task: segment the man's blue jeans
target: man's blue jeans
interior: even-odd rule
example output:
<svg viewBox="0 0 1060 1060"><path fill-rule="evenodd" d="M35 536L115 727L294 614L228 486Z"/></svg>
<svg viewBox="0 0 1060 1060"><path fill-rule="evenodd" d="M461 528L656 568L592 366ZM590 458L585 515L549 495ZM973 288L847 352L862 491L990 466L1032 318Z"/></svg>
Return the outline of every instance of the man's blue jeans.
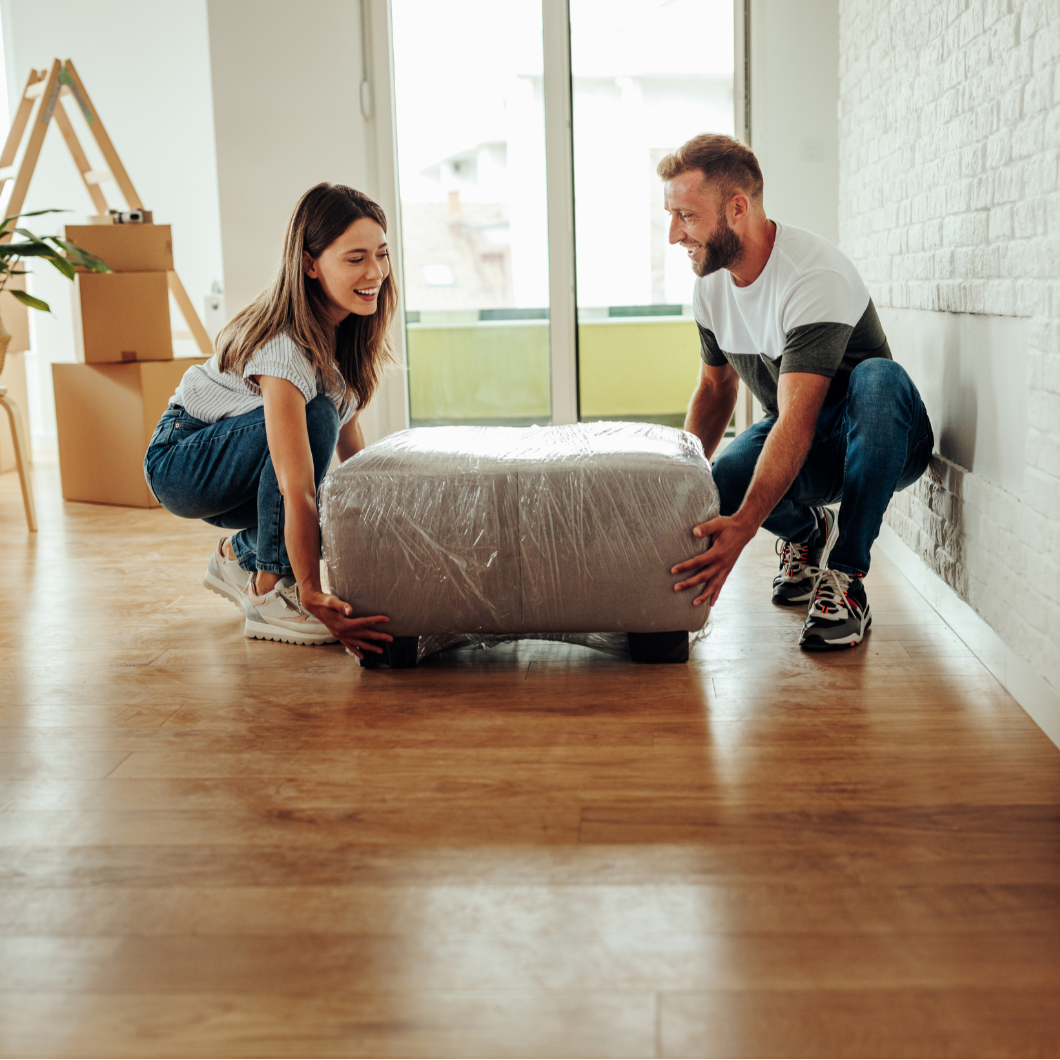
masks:
<svg viewBox="0 0 1060 1060"><path fill-rule="evenodd" d="M825 405L819 414L814 440L803 467L785 496L762 525L783 540L799 542L813 538L817 521L809 508L842 500L839 516L839 536L829 558L828 567L850 574L865 574L869 571L871 546L878 535L886 508L893 494L915 482L925 471L933 450L933 433L920 394L903 367L890 360L879 358L864 361L853 370L845 399ZM737 437L716 460L713 469L721 500L721 515L731 516L742 503L762 448L777 419L771 418L758 422Z"/></svg>
<svg viewBox="0 0 1060 1060"><path fill-rule="evenodd" d="M146 480L158 500L170 512L186 518L198 518L216 526L240 531L231 536L232 548L242 569L249 571L259 570L281 575L293 573L284 540L284 508L267 442L263 408L208 425L190 416L182 407L169 407L162 416L147 451L144 464ZM336 407L326 395L318 395L306 405L306 418L317 489L327 470L338 438L339 424Z"/></svg>

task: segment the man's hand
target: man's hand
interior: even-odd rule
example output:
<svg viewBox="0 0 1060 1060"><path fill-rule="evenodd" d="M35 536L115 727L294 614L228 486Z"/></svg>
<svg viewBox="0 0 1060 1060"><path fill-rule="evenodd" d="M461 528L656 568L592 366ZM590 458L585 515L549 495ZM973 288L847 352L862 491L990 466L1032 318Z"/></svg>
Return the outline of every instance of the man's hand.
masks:
<svg viewBox="0 0 1060 1060"><path fill-rule="evenodd" d="M719 516L695 527L692 533L698 538L709 536L713 539L707 551L672 567L671 574L680 574L692 570L698 570L697 574L675 585L675 591L681 591L703 584L704 590L692 603L697 606L709 601L711 606L715 605L728 576L743 550L756 533L757 526L750 525L737 516L728 517Z"/></svg>
<svg viewBox="0 0 1060 1060"><path fill-rule="evenodd" d="M816 422L830 384L830 378L810 373L782 372L778 384L779 417L770 431L757 460L752 479L739 509L730 517L718 517L694 528L694 535L701 538L710 535L713 543L707 551L672 568L674 575L697 569L696 575L676 585L675 590L680 591L698 585L705 585L704 591L694 600L695 607L707 601L714 606L731 570L745 547L792 484L806 459L813 439Z"/></svg>
<svg viewBox="0 0 1060 1060"><path fill-rule="evenodd" d="M333 633L347 649L359 659L363 659L365 651L381 653L383 649L369 642L374 641L391 642L393 636L371 627L390 620L384 616L352 618L352 608L334 595L311 590L300 594L301 604Z"/></svg>

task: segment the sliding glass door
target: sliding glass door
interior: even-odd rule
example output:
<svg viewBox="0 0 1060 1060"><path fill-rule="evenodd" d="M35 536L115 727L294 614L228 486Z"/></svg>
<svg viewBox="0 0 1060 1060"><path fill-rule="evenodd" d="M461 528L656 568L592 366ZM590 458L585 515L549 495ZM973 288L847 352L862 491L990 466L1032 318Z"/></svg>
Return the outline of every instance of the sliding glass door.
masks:
<svg viewBox="0 0 1060 1060"><path fill-rule="evenodd" d="M449 423L522 424L550 422L557 364L577 387L560 419L628 419L679 424L698 371L698 342L690 311L692 276L685 254L667 243L668 224L655 167L662 156L698 131L733 131L733 0L391 0L399 192L400 196L410 417L414 425ZM576 284L577 326L562 305L550 315L550 261L556 291ZM574 239L556 237L563 195L573 198Z"/></svg>
<svg viewBox="0 0 1060 1060"><path fill-rule="evenodd" d="M392 13L399 187L401 207L410 415L413 425L452 423L507 424L547 423L551 417L548 315L549 294L544 142L541 10L539 0L392 0Z"/></svg>
<svg viewBox="0 0 1060 1060"><path fill-rule="evenodd" d="M685 252L668 244L668 221L656 168L660 159L693 135L703 132L733 133L733 0L570 0L580 413L582 419L648 420L680 426L699 371L697 332L691 314L693 276Z"/></svg>

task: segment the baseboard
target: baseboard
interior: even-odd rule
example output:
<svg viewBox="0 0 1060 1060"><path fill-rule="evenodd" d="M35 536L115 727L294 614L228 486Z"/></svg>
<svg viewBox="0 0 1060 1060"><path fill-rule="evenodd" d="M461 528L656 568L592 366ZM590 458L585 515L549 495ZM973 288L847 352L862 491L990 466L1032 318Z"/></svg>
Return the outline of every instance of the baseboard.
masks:
<svg viewBox="0 0 1060 1060"><path fill-rule="evenodd" d="M930 605L997 679L1056 746L1060 748L1060 694L1025 661L1014 653L992 627L935 574L905 543L889 525L884 524L876 545L899 569Z"/></svg>

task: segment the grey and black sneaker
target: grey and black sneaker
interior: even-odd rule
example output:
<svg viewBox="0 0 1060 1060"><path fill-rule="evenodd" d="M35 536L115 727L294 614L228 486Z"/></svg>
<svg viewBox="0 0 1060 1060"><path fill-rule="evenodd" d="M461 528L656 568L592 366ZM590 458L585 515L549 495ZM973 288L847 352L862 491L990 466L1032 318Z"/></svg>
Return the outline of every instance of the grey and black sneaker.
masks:
<svg viewBox="0 0 1060 1060"><path fill-rule="evenodd" d="M804 649L829 649L852 648L860 643L871 625L871 614L862 577L828 569L821 571L799 642Z"/></svg>
<svg viewBox="0 0 1060 1060"><path fill-rule="evenodd" d="M827 565L828 557L838 537L838 521L834 510L821 506L813 509L817 523L817 531L813 539L802 542L777 541L777 551L780 556L780 571L774 579L772 600L774 604L785 605L802 604L811 600L819 573Z"/></svg>

